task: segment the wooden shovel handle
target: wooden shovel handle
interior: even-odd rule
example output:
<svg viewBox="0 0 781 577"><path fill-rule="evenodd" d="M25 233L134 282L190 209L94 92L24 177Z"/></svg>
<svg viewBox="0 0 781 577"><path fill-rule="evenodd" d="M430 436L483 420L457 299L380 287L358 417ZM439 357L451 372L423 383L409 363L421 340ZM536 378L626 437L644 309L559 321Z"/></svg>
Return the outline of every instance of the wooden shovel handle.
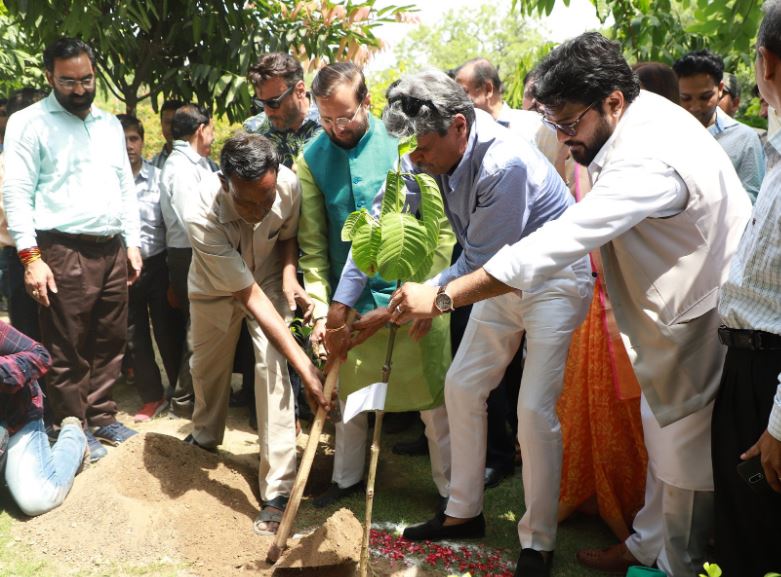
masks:
<svg viewBox="0 0 781 577"><path fill-rule="evenodd" d="M285 547L295 519L311 469L316 451L327 414L323 407L318 407L309 435L308 441L300 462L291 494L284 512L274 540L267 553L267 561L273 564L277 561ZM331 399L337 383L341 360L336 359L326 377L323 394L325 399ZM348 325L352 322L355 316L355 311L351 311L348 317Z"/></svg>

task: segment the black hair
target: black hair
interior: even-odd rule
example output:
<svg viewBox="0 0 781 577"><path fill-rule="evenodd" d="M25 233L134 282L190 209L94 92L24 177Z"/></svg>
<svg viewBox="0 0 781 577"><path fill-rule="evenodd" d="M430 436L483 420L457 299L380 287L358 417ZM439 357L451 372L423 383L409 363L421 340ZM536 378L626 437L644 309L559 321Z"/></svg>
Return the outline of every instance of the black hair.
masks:
<svg viewBox="0 0 781 577"><path fill-rule="evenodd" d="M10 96L7 102L6 109L8 116L23 109L40 100L46 97L47 93L43 90L31 87L24 87L24 88L14 91Z"/></svg>
<svg viewBox="0 0 781 577"><path fill-rule="evenodd" d="M323 67L314 78L311 85L311 94L316 98L326 98L330 96L335 88L341 84L350 83L354 88L356 101L358 104L362 103L368 93L364 75L360 68L350 62L337 62Z"/></svg>
<svg viewBox="0 0 781 577"><path fill-rule="evenodd" d="M723 59L718 55L706 49L691 52L680 58L673 66L673 68L679 79L700 74L707 74L713 79L715 84L719 84L723 80L724 66Z"/></svg>
<svg viewBox="0 0 781 577"><path fill-rule="evenodd" d="M298 81L303 81L304 76L302 66L294 57L289 54L278 52L263 54L258 62L250 67L248 73L248 78L252 85L256 86L271 78L280 77L284 79L285 83L289 86L295 85Z"/></svg>
<svg viewBox="0 0 781 577"><path fill-rule="evenodd" d="M763 47L777 56L781 57L781 3L774 1L770 1L765 3L763 7L764 15L758 31L756 45L758 48Z"/></svg>
<svg viewBox="0 0 781 577"><path fill-rule="evenodd" d="M122 126L123 130L135 130L140 136L143 141L144 138L144 129L143 125L140 120L136 117L132 115L128 114L118 114L116 115Z"/></svg>
<svg viewBox="0 0 781 577"><path fill-rule="evenodd" d="M637 75L642 88L649 91L663 96L676 104L680 104L680 93L678 85L678 79L674 71L669 65L658 62L651 61L647 62L640 62L634 65L633 69Z"/></svg>
<svg viewBox="0 0 781 577"><path fill-rule="evenodd" d="M621 91L627 104L632 102L640 92L639 81L624 58L619 44L606 38L597 32L588 32L566 42L554 49L537 67L533 91L534 98L544 106L556 108L570 102L576 102L587 105L602 101L615 90Z"/></svg>
<svg viewBox="0 0 781 577"><path fill-rule="evenodd" d="M92 48L87 44L78 38L62 37L52 43L44 50L43 57L44 66L47 71L53 72L55 59L68 59L77 57L81 54L86 53L94 69L96 65L95 56Z"/></svg>
<svg viewBox="0 0 781 577"><path fill-rule="evenodd" d="M169 99L164 101L160 109L160 113L161 119L164 112L169 111L175 111L177 110L186 104L185 102L177 99Z"/></svg>
<svg viewBox="0 0 781 577"><path fill-rule="evenodd" d="M202 125L206 125L210 122L211 118L210 112L205 108L199 105L193 104L185 104L177 109L173 117L171 127L171 131L173 139L178 140L186 139L192 136L198 129Z"/></svg>
<svg viewBox="0 0 781 577"><path fill-rule="evenodd" d="M221 152L220 162L222 174L227 178L235 176L243 180L253 181L259 179L270 170L278 173L279 165L279 157L276 151L276 147L265 137L258 134L243 132L238 132L225 142Z"/></svg>

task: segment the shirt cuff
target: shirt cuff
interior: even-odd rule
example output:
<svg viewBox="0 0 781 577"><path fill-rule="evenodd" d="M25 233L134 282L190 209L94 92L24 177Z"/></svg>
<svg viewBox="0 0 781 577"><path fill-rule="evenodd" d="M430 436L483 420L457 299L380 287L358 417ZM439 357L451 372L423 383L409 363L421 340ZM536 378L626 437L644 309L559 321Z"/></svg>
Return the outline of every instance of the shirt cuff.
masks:
<svg viewBox="0 0 781 577"><path fill-rule="evenodd" d="M771 413L767 429L769 434L779 441L781 441L781 374L779 374L779 385L774 400L774 404Z"/></svg>

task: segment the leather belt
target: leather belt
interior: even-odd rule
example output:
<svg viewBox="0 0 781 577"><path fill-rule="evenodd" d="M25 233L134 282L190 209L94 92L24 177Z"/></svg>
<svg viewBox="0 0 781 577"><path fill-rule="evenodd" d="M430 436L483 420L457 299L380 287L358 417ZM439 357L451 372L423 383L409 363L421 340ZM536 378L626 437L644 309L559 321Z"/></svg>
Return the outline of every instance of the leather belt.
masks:
<svg viewBox="0 0 781 577"><path fill-rule="evenodd" d="M729 347L740 349L755 350L781 350L781 336L763 331L757 330L733 329L723 325L718 330L719 339L721 343Z"/></svg>
<svg viewBox="0 0 781 577"><path fill-rule="evenodd" d="M77 241L85 242L93 244L105 244L110 242L117 238L117 234L106 236L85 234L79 233L68 233L57 230L49 230L45 231L37 231L37 235L48 235L53 238L58 238Z"/></svg>

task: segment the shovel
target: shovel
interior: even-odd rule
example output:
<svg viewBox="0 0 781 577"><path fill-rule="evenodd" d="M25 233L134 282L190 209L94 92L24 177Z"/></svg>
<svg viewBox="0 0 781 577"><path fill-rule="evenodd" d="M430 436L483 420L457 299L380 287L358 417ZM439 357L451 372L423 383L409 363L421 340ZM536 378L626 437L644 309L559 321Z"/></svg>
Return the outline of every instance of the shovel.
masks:
<svg viewBox="0 0 781 577"><path fill-rule="evenodd" d="M309 475L327 414L323 407L319 406L310 431L308 441L300 462L297 474L290 497L277 530L274 541L269 548L266 557L267 562L273 564L277 562L286 546L287 540L292 529ZM327 375L323 392L325 398L330 400L336 387L341 361L336 359ZM355 311L351 311L347 320L347 325L351 324L355 316Z"/></svg>

